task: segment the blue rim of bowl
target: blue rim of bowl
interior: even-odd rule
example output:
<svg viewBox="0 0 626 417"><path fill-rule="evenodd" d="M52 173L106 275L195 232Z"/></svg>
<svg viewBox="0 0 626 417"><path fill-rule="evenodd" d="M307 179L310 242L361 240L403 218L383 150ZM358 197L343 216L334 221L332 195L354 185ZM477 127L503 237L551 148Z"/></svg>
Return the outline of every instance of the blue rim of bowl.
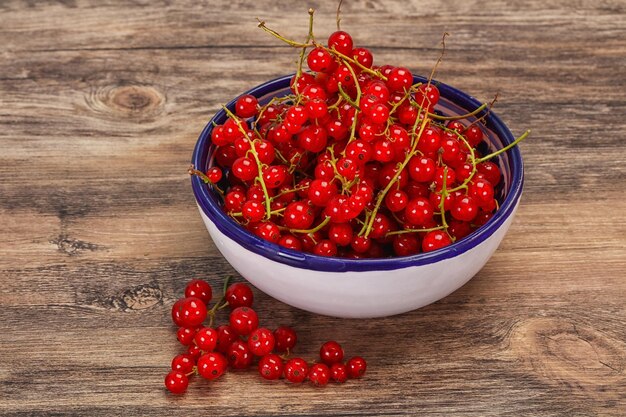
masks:
<svg viewBox="0 0 626 417"><path fill-rule="evenodd" d="M191 177L193 191L199 207L221 233L244 248L271 260L302 269L330 272L365 271L388 271L429 264L454 257L470 250L483 242L502 226L505 221L513 212L521 196L523 187L523 163L520 150L516 146L507 151L511 171L511 187L499 209L489 221L468 236L444 248L430 252L403 257L372 259L353 259L334 257L325 257L284 248L253 235L238 224L224 212L206 184L196 176ZM221 108L207 124L200 135L192 155L192 162L197 169L206 169L213 122L220 124L226 120L226 112ZM440 95L466 110L479 107L482 103L465 93L446 84L433 80L440 91ZM287 75L264 83L244 93L258 97L262 97L275 91L288 87L292 75ZM485 120L490 128L502 141L504 146L514 141L514 136L496 114L490 111ZM426 78L415 76L414 82L425 82ZM236 98L226 105L229 109L233 110Z"/></svg>

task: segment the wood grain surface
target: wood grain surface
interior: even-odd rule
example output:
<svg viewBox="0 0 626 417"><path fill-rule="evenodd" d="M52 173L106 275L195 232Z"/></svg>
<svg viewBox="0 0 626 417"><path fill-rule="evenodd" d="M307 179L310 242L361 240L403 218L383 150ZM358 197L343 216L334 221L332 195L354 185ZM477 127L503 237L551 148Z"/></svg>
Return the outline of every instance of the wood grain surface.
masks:
<svg viewBox="0 0 626 417"><path fill-rule="evenodd" d="M487 102L498 91L497 112L517 135L531 127L533 136L521 144L526 173L525 193L516 218L499 250L480 273L459 291L428 307L399 316L373 320L344 320L308 314L256 292L257 308L268 327L286 323L300 330L299 354L312 359L322 341L334 339L343 344L348 355L360 354L369 360L365 379L323 388L264 382L254 372L230 373L214 384L195 379L184 397L168 395L162 385L172 357L180 351L168 312L190 278L202 276L218 288L232 269L214 247L197 212L186 170L198 133L223 102L264 81L293 71L296 53L256 28L256 16L289 37L305 37L308 6L317 8L316 34L323 38L335 28L335 1L189 1L1 0L0 5L0 414L8 416L49 415L111 416L116 415L306 416L406 415L463 416L626 416L626 4L621 0L464 1L346 0L343 9L342 27L375 53L376 61L408 66L417 73L427 74L437 58L442 32L449 31L448 50L437 77Z"/></svg>

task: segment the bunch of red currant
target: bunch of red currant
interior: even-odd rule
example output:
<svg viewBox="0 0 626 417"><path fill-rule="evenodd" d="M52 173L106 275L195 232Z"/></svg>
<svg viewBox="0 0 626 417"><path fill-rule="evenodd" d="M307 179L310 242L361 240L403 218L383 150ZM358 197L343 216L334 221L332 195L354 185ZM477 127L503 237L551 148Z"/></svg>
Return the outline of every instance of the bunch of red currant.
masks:
<svg viewBox="0 0 626 417"><path fill-rule="evenodd" d="M486 149L482 122L490 110L484 105L465 115L447 116L438 112L439 91L434 82L415 83L409 69L388 65L374 66L373 55L368 49L354 46L352 36L341 30L332 33L325 44L319 43L312 34L313 13L311 9L309 35L304 43L288 40L261 22L259 27L301 51L299 66L291 81L291 94L273 98L262 106L252 94L239 97L233 110L223 107L229 118L221 125L214 125L211 134L217 164L204 173L192 168L190 172L199 176L222 195L224 210L234 219L257 236L287 248L321 255L355 258L405 256L436 250L466 236L489 220L497 209L496 189L501 179L500 168L489 159L513 147L527 136L528 132L506 147L490 154L481 155ZM302 71L305 58L311 72Z"/></svg>
<svg viewBox="0 0 626 417"><path fill-rule="evenodd" d="M289 358L297 342L297 336L294 330L286 326L282 326L273 331L259 326L259 320L256 312L252 309L253 295L251 288L243 283L226 284L224 294L209 311L207 307L212 298L212 289L206 281L196 279L188 283L185 289L185 297L175 302L172 308L172 319L178 328L177 337L182 345L187 347L187 352L173 357L170 371L165 378L165 386L170 392L178 394L185 392L189 382L189 376L197 374L209 380L214 380L220 377L229 367L234 370L241 370L250 368L258 357L258 371L262 377L268 380L275 380L283 377L291 383L301 383L307 379L317 386L325 385L331 380L342 384L349 378L359 378L366 372L366 361L358 355L343 363L344 353L342 348L336 341L330 341L323 344L320 350L320 362L310 364L298 357ZM218 311L230 307L229 324L213 327L215 316ZM202 326L208 316L209 322L207 327Z"/></svg>

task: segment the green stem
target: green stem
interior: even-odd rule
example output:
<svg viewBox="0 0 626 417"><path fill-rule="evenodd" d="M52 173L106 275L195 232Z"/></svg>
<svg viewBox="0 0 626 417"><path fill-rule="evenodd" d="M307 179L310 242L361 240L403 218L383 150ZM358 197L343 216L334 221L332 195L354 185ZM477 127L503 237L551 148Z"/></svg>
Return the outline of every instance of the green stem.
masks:
<svg viewBox="0 0 626 417"><path fill-rule="evenodd" d="M398 235L408 233L421 233L419 232L427 233L432 231L441 230L445 227L443 226L437 226L437 227L421 229L406 229L389 232L385 235L387 236Z"/></svg>
<svg viewBox="0 0 626 417"><path fill-rule="evenodd" d="M330 222L330 217L327 216L322 222L315 227L311 229L286 229L293 233L305 234L309 234L314 233L320 230Z"/></svg>
<svg viewBox="0 0 626 417"><path fill-rule="evenodd" d="M513 142L501 149L483 157L475 160L478 165L479 163L484 162L498 155L507 151L515 146L527 137L528 137L531 131L532 130L528 130L525 132L518 138Z"/></svg>
<svg viewBox="0 0 626 417"><path fill-rule="evenodd" d="M258 26L265 31L275 37L291 46L301 48L305 48L310 47L316 45L313 43L301 43L290 40L281 35L277 32L275 30L271 29L266 26L264 21L262 21L257 18L259 22Z"/></svg>
<svg viewBox="0 0 626 417"><path fill-rule="evenodd" d="M482 105L477 108L473 111L465 114L464 115L450 116L440 116L436 114L432 113L428 113L428 116L434 119L439 120L445 121L450 120L455 120L464 119L469 117L474 116L489 106L485 103L482 104Z"/></svg>
<svg viewBox="0 0 626 417"><path fill-rule="evenodd" d="M261 185L264 195L265 204L266 208L266 212L265 219L269 219L271 210L270 199L269 193L266 186L263 176L262 168L262 164L260 160L254 144L254 140L249 139L246 131L243 127L240 120L225 106L222 106L225 111L229 117L235 121L237 125L240 132L248 139L250 144L250 148L249 152L251 152L255 160L257 167L258 173L257 178Z"/></svg>

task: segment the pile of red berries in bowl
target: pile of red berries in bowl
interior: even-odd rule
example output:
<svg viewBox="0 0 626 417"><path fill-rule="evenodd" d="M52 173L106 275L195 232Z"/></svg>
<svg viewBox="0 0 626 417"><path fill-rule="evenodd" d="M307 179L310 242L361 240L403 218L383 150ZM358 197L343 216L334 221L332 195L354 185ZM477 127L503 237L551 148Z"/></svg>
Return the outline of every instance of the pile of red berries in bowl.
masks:
<svg viewBox="0 0 626 417"><path fill-rule="evenodd" d="M305 43L287 40L261 22L261 28L301 51L297 73L269 81L234 99L212 118L200 136L193 154L192 185L200 213L215 244L232 266L258 288L284 302L309 311L343 317L367 317L391 315L415 309L435 301L459 288L481 269L499 245L511 223L522 192L523 164L517 144L528 132L516 139L489 106L454 88L431 78L418 77L402 66L375 65L371 51L354 45L351 35L342 31L333 32L325 43L316 41L311 28ZM311 72L303 70L305 61Z"/></svg>

